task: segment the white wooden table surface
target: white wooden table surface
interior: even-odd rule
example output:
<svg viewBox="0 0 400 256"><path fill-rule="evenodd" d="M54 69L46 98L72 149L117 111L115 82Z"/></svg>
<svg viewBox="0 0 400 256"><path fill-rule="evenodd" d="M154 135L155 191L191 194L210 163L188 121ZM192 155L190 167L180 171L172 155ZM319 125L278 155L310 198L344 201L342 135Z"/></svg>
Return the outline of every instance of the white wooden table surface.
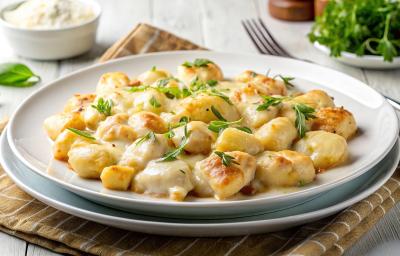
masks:
<svg viewBox="0 0 400 256"><path fill-rule="evenodd" d="M269 17L267 10L267 0L167 0L99 0L103 8L103 14L101 19L96 47L89 53L75 59L53 62L42 62L29 60L17 57L12 52L12 50L0 33L0 62L13 61L18 61L26 64L42 77L42 83L30 88L14 88L0 87L0 119L6 115L10 116L17 106L23 99L46 83L77 69L84 67L93 63L105 49L135 26L139 22L147 22L168 30L210 49L218 51L245 52L257 52L241 25L240 21L245 18L261 17L266 23L278 41L283 46L292 54L300 58L309 59L321 64L346 73L368 84L377 90L400 100L400 88L397 88L400 77L400 71L379 71L358 69L339 64L317 52L306 39L306 35L310 29L311 22L296 23L282 22ZM399 255L400 247L400 205L396 205L377 226L368 233L352 248L348 251L346 255ZM0 255L12 256L17 255L58 255L47 250L0 232ZM0 0L0 5L5 4L13 0Z"/></svg>

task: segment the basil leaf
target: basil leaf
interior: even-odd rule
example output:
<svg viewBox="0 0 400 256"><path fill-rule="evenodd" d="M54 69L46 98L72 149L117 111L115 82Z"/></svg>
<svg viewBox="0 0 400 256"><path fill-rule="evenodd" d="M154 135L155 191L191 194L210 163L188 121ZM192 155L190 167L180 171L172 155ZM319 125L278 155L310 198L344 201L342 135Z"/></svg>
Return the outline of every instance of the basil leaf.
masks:
<svg viewBox="0 0 400 256"><path fill-rule="evenodd" d="M32 72L26 65L18 63L4 63L0 65L0 83L1 85L17 87L28 87L33 85L40 81L40 77Z"/></svg>

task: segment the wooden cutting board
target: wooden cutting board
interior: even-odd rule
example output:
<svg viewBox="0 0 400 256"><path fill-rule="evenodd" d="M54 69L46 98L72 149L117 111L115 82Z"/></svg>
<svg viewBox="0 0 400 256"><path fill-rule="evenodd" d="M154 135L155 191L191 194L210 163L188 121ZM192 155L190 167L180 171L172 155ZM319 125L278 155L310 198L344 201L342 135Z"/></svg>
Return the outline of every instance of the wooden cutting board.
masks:
<svg viewBox="0 0 400 256"><path fill-rule="evenodd" d="M269 0L269 11L272 16L279 19L290 21L305 21L314 19L314 0Z"/></svg>

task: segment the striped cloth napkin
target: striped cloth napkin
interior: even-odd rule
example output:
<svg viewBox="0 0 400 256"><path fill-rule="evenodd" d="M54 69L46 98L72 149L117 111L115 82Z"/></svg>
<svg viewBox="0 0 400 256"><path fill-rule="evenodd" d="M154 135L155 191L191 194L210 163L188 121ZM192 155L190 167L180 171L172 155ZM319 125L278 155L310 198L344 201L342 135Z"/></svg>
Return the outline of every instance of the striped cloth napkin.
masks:
<svg viewBox="0 0 400 256"><path fill-rule="evenodd" d="M238 255L242 256L259 255L341 255L378 222L400 199L400 168L388 182L372 195L336 215L309 224L283 231L271 233L233 237L209 238L186 238L167 236L159 236L127 231L107 226L69 215L42 203L19 189L0 167L0 230L4 232L57 252L75 255L166 255ZM101 57L100 61L106 61L111 59L134 54L166 50L199 49L195 44L149 25L139 24L128 36L122 39L113 46ZM0 129L5 126L6 120L0 123Z"/></svg>

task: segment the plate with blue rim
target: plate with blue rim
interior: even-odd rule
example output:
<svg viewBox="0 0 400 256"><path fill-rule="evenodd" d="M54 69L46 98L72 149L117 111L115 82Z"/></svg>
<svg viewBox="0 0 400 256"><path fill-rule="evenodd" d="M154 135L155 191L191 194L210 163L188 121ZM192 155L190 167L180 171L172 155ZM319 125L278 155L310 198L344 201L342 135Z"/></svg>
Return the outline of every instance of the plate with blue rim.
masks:
<svg viewBox="0 0 400 256"><path fill-rule="evenodd" d="M94 203L64 189L28 168L13 154L7 141L5 132L1 137L0 144L0 162L9 177L16 183L18 187L37 199L59 210L85 219L128 230L152 234L182 236L233 236L269 232L286 229L295 226L318 220L338 212L365 198L373 193L379 188L393 175L400 158L399 142L396 143L388 155L374 167L350 183L343 184L327 192L316 198L292 207L267 213L255 212L248 216L229 218L206 219L176 218L149 216L144 214L122 211Z"/></svg>

